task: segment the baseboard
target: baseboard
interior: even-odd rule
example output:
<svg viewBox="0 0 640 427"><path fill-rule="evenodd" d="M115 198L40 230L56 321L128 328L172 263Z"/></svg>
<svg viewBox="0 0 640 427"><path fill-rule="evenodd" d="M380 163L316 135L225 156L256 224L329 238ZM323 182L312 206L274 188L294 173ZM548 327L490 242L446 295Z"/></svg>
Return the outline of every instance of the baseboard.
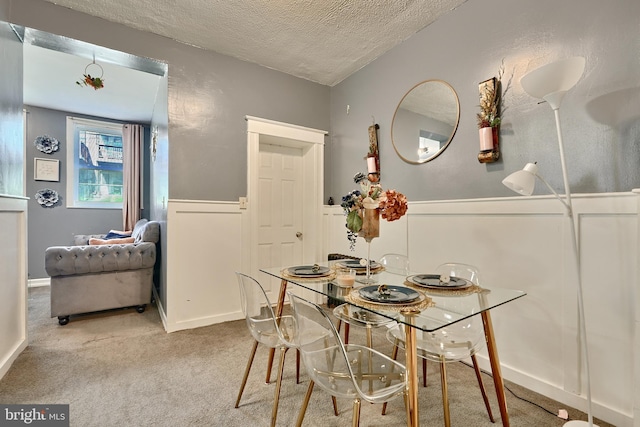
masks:
<svg viewBox="0 0 640 427"><path fill-rule="evenodd" d="M533 377L524 373L504 365L501 365L501 371L504 379L512 382L535 392L548 397L570 407L586 412L587 405L586 398L562 389L555 385ZM634 427L634 419L633 414L629 415L623 413L618 410L600 404L592 400L592 408L593 416L618 427ZM487 372L491 372L491 368L488 359L482 355L477 354L477 358L481 369ZM553 412L563 408L546 408Z"/></svg>
<svg viewBox="0 0 640 427"><path fill-rule="evenodd" d="M170 324L165 323L165 328L167 332L174 332L201 327L208 326L229 321L239 320L244 318L243 312L232 312L220 315L210 316L178 322L174 322Z"/></svg>
<svg viewBox="0 0 640 427"><path fill-rule="evenodd" d="M9 370L13 363L23 350L25 350L28 344L28 340L24 339L17 344L13 351L9 352L4 359L0 363L0 378L1 380Z"/></svg>
<svg viewBox="0 0 640 427"><path fill-rule="evenodd" d="M28 286L29 288L36 287L50 286L50 278L42 278L38 279L29 279L28 282Z"/></svg>
<svg viewBox="0 0 640 427"><path fill-rule="evenodd" d="M155 301L160 317L164 327L165 331L169 332L167 326L167 321L166 312L163 306L162 305L161 299L160 299L155 286L153 286L152 289L153 297Z"/></svg>

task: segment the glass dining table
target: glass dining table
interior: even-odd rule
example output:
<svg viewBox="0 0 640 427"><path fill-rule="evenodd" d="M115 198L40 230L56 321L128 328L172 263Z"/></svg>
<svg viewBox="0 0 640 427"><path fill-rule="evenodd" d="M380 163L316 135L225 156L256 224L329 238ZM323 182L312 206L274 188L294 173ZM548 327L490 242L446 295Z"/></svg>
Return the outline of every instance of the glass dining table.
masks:
<svg viewBox="0 0 640 427"><path fill-rule="evenodd" d="M426 272L418 272L405 276L387 272L381 265L371 267L368 281L363 269L357 269L356 283L352 286L339 286L336 277L341 270L353 268L353 260L337 260L309 265L262 268L261 272L279 280L281 284L276 307L276 317L282 314L288 285L291 293L309 295L309 291L320 294L335 304L348 303L360 309L366 310L404 325L407 378L407 426L419 426L418 403L418 352L416 341L418 331L429 333L476 315L480 315L482 319L490 364L503 426L509 427L509 421L502 375L490 314L490 310L525 296L525 291L479 286L469 283L449 287L441 286L441 278ZM269 382L274 352L270 353L267 370L267 382Z"/></svg>

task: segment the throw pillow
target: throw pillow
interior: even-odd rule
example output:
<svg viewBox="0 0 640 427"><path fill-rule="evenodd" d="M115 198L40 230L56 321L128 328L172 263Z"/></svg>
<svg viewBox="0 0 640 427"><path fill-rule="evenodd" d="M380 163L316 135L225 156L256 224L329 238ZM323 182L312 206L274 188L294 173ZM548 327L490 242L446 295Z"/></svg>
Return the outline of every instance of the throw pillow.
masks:
<svg viewBox="0 0 640 427"><path fill-rule="evenodd" d="M125 244L134 243L135 239L136 238L130 237L125 237L127 238L123 238L105 239L93 238L89 239L89 245L104 245L121 244Z"/></svg>
<svg viewBox="0 0 640 427"><path fill-rule="evenodd" d="M131 237L131 233L127 233L119 231L112 230L104 236L104 240L113 239L124 238Z"/></svg>

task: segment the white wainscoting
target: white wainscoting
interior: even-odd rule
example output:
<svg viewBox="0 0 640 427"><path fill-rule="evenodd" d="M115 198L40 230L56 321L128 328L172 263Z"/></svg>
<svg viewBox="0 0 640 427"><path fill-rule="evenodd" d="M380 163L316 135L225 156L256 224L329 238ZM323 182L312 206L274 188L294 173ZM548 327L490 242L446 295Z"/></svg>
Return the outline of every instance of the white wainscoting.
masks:
<svg viewBox="0 0 640 427"><path fill-rule="evenodd" d="M249 251L243 246L248 230L248 217L245 210L239 210L239 203L218 202L183 201L170 200L168 204L167 228L167 307L159 307L165 328L169 332L198 327L242 318L239 291L234 271L244 271L250 265L248 261Z"/></svg>
<svg viewBox="0 0 640 427"><path fill-rule="evenodd" d="M0 302L0 379L4 376L16 358L26 347L28 343L27 332L27 204L27 198L4 196L0 195L0 239L3 243L0 248Z"/></svg>
<svg viewBox="0 0 640 427"><path fill-rule="evenodd" d="M493 310L492 315L504 377L573 407L586 409L578 366L579 351L575 279L569 229L563 206L553 197L517 197L506 198L410 203L407 216L393 223L381 222L381 236L371 243L371 257L376 258L389 251L409 255L413 270L428 270L443 262L455 261L479 266L485 286L521 289L527 292L528 296ZM640 345L637 330L640 306L637 293L639 252L638 195L630 193L576 195L573 202L578 221L589 351L590 355L594 415L619 427L638 427L634 411L638 412L637 394L640 368L637 361ZM247 241L248 217L237 203L170 201L168 215L167 307L160 308L168 332L242 318L234 271L248 271L250 253L242 243ZM366 256L367 244L359 238L354 252L350 252L344 225L345 218L339 206L325 206L323 255L333 252ZM486 353L480 353L480 361L484 369L489 369Z"/></svg>
<svg viewBox="0 0 640 427"><path fill-rule="evenodd" d="M527 296L493 310L492 316L504 377L574 407L586 409L586 402L580 389L575 273L568 222L562 205L553 197L517 197L505 198L411 203L407 215L396 223L381 222L381 236L370 244L372 257L376 258L386 252L407 253L414 271L428 271L443 262L454 261L472 264L480 267L482 283L487 286L519 289L527 292ZM633 391L640 388L633 374L638 367L638 343L634 344L638 312L638 197L632 193L577 195L573 201L579 233L592 385L593 411L596 416L619 427L634 426L634 403L637 412L638 404ZM327 252L351 253L345 235L344 216L339 206L325 208L325 225L329 227L325 243ZM358 238L355 255L366 256L366 243ZM486 353L480 353L482 368L489 369Z"/></svg>

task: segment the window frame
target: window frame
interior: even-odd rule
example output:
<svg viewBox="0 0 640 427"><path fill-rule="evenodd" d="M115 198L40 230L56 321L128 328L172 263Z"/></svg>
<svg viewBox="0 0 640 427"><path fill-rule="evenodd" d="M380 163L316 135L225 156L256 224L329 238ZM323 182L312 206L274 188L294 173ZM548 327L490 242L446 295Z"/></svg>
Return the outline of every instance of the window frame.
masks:
<svg viewBox="0 0 640 427"><path fill-rule="evenodd" d="M78 190L78 173L76 159L78 151L75 135L77 126L84 126L94 128L97 130L106 130L116 132L123 136L123 124L121 123L67 116L66 125L67 154L66 181L66 204L67 208L111 209L122 209L122 203L106 202L84 202L77 200ZM123 159L123 170L124 168L124 157Z"/></svg>

